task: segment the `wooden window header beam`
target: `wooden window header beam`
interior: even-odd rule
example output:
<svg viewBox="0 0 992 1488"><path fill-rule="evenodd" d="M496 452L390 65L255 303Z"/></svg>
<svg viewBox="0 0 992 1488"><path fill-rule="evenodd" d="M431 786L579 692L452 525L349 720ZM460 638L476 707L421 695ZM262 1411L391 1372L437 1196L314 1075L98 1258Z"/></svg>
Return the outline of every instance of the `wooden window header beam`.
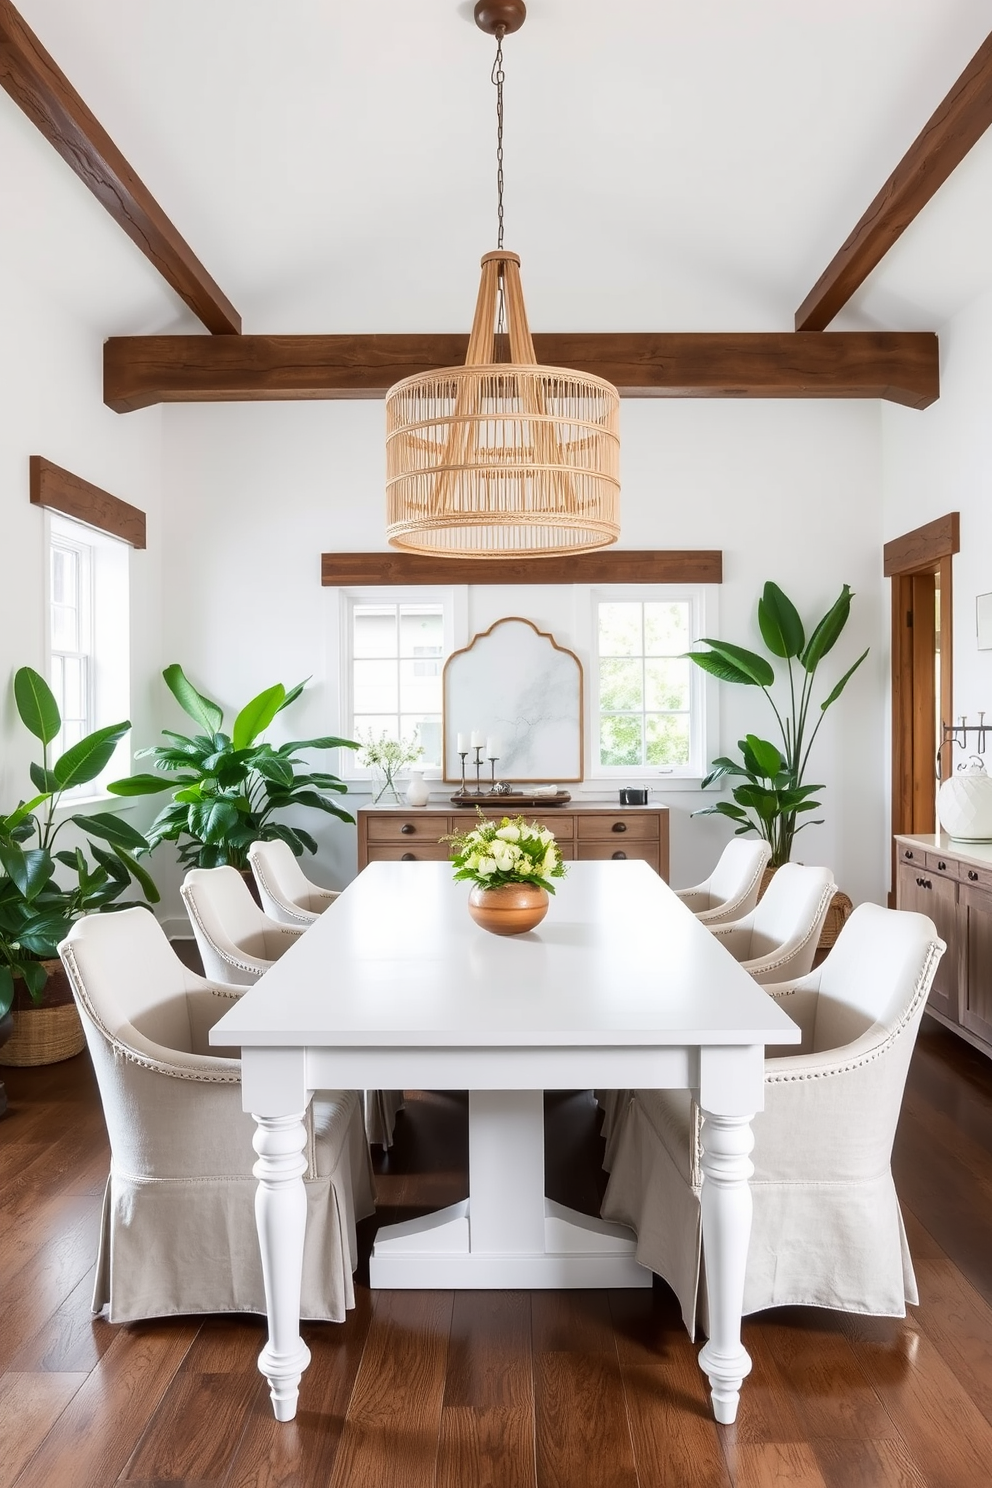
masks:
<svg viewBox="0 0 992 1488"><path fill-rule="evenodd" d="M0 0L0 84L211 333L239 334L242 322L237 312L60 69L9 0Z"/></svg>
<svg viewBox="0 0 992 1488"><path fill-rule="evenodd" d="M324 553L321 558L321 584L326 587L375 586L405 586L459 584L693 584L722 582L722 550L620 550L612 548L589 553L528 559L512 558L462 559L400 553L394 550L368 553Z"/></svg>
<svg viewBox="0 0 992 1488"><path fill-rule="evenodd" d="M32 504L54 510L122 540L139 549L146 548L146 518L144 512L39 455L31 455L30 460L30 500Z"/></svg>
<svg viewBox="0 0 992 1488"><path fill-rule="evenodd" d="M992 123L992 36L988 38L951 88L796 312L796 331L821 331L829 324Z"/></svg>
<svg viewBox="0 0 992 1488"><path fill-rule="evenodd" d="M605 377L626 397L711 398L883 398L909 407L925 408L939 397L938 341L930 332L784 333L558 333L533 336L539 362ZM168 402L249 401L380 398L396 382L408 376L464 363L468 337L454 334L293 335L113 337L104 346L104 400L113 410L124 412Z"/></svg>
<svg viewBox="0 0 992 1488"><path fill-rule="evenodd" d="M883 550L883 572L885 577L915 572L927 568L932 569L942 560L960 551L960 513L954 511L885 543Z"/></svg>

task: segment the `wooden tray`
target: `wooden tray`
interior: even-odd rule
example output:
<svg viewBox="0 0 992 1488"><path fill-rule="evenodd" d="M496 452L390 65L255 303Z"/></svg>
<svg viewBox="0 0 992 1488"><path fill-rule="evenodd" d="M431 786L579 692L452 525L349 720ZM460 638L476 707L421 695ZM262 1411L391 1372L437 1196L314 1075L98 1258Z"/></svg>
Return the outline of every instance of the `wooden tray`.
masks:
<svg viewBox="0 0 992 1488"><path fill-rule="evenodd" d="M561 790L554 794L530 794L523 792L497 793L484 793L480 796L472 794L455 794L450 799L453 805L463 808L506 806L512 810L521 807L531 808L541 806L555 807L564 805L572 799L567 791Z"/></svg>

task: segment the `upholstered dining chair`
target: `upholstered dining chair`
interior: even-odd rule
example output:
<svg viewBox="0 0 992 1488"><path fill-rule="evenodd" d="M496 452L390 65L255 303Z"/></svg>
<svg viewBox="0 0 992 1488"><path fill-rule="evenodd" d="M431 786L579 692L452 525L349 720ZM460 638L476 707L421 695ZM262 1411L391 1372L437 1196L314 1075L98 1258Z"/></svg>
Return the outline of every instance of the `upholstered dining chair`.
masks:
<svg viewBox="0 0 992 1488"><path fill-rule="evenodd" d="M206 974L211 979L247 985L253 984L303 934L304 926L282 924L266 915L253 898L240 873L234 867L223 866L209 869L192 869L188 871L180 890L190 921Z"/></svg>
<svg viewBox="0 0 992 1488"><path fill-rule="evenodd" d="M750 913L757 903L763 873L771 854L770 844L760 839L734 838L725 847L716 865L707 879L693 887L675 891L678 898L704 923L711 925L737 920Z"/></svg>
<svg viewBox="0 0 992 1488"><path fill-rule="evenodd" d="M945 948L927 916L865 904L855 909L820 968L803 979L765 989L802 1028L802 1045L765 1059L765 1108L753 1117L753 1216L743 1309L746 1314L781 1305L811 1305L858 1313L904 1316L906 1303L918 1301L916 1283L890 1167L891 1152L910 1059L935 968ZM602 1214L637 1231L637 1260L667 1280L677 1294L689 1334L706 1327L705 1266L701 1227L701 1115L689 1091L636 1090L620 1120Z"/></svg>
<svg viewBox="0 0 992 1488"><path fill-rule="evenodd" d="M830 869L788 863L778 868L757 905L745 916L725 924L709 925L711 932L760 984L765 984L803 976L811 970L824 921L836 890Z"/></svg>
<svg viewBox="0 0 992 1488"><path fill-rule="evenodd" d="M281 924L264 913L255 902L241 876L234 867L224 866L211 869L190 869L180 889L206 973L212 979L243 984L253 984L305 932L306 926ZM392 1144L397 1115L404 1105L403 1091L368 1090L363 1097L368 1141L389 1148Z"/></svg>
<svg viewBox="0 0 992 1488"><path fill-rule="evenodd" d="M279 838L268 841L255 841L248 850L248 859L260 897L263 910L275 921L304 928L315 921L339 896L338 892L320 887L306 877L297 858L288 844Z"/></svg>
<svg viewBox="0 0 992 1488"><path fill-rule="evenodd" d="M240 1060L208 1046L208 1030L246 988L216 984L193 974L179 961L152 914L141 907L79 919L59 948L77 1002L98 1081L111 1147L111 1166L104 1201L92 1306L95 1312L108 1305L112 1323L182 1313L265 1312L265 1299L254 1217L254 1120L241 1109ZM301 1315L340 1322L354 1302L352 1274L358 1258L355 1221L374 1211L374 1191L358 1091L323 1091L313 1100L305 1118L307 1215Z"/></svg>

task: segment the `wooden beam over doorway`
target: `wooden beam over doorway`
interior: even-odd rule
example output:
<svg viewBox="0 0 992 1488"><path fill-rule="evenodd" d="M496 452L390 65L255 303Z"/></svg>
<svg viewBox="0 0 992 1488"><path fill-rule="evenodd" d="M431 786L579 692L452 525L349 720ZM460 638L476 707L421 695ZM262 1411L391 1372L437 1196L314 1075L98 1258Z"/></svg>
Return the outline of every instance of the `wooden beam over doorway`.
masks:
<svg viewBox="0 0 992 1488"><path fill-rule="evenodd" d="M545 365L567 367L606 378L628 398L879 398L922 409L939 397L938 342L930 332L776 333L558 333L533 336L538 360ZM295 335L115 337L104 343L104 400L120 413L167 402L377 399L404 377L464 363L468 338L459 334L405 334L401 335Z"/></svg>
<svg viewBox="0 0 992 1488"><path fill-rule="evenodd" d="M0 0L0 84L206 327L213 333L236 335L242 329L239 315L131 166L9 0Z"/></svg>
<svg viewBox="0 0 992 1488"><path fill-rule="evenodd" d="M796 331L821 331L829 324L992 123L992 36L988 38L951 88L796 312Z"/></svg>
<svg viewBox="0 0 992 1488"><path fill-rule="evenodd" d="M722 550L625 550L610 548L589 553L535 558L496 557L479 559L451 558L402 553L392 549L368 553L324 553L321 558L321 582L323 586L405 586L453 584L675 584L722 583Z"/></svg>

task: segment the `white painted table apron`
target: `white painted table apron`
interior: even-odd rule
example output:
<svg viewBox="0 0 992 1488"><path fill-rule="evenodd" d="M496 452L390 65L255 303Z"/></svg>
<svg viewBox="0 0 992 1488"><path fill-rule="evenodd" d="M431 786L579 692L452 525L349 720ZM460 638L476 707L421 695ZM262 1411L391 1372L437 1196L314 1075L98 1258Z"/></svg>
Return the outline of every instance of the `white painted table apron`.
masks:
<svg viewBox="0 0 992 1488"><path fill-rule="evenodd" d="M378 1287L503 1288L648 1286L652 1275L636 1263L631 1232L550 1202L544 1195L543 1090L630 1087L691 1089L704 1112L702 1214L711 1333L700 1354L717 1421L732 1422L750 1361L739 1336L750 1222L751 1117L762 1105L764 1046L800 1042L799 1030L723 949L646 864L630 861L572 862L542 926L522 937L489 936L468 918L466 884L453 884L447 863L373 863L215 1027L211 1043L242 1046L244 1107L256 1117L257 1221L270 1334L258 1365L269 1381L276 1418L292 1420L309 1353L298 1332L305 1213L303 1115L314 1090L326 1088L469 1089L470 1139L469 1199L435 1214L380 1229L371 1257L371 1282Z"/></svg>

